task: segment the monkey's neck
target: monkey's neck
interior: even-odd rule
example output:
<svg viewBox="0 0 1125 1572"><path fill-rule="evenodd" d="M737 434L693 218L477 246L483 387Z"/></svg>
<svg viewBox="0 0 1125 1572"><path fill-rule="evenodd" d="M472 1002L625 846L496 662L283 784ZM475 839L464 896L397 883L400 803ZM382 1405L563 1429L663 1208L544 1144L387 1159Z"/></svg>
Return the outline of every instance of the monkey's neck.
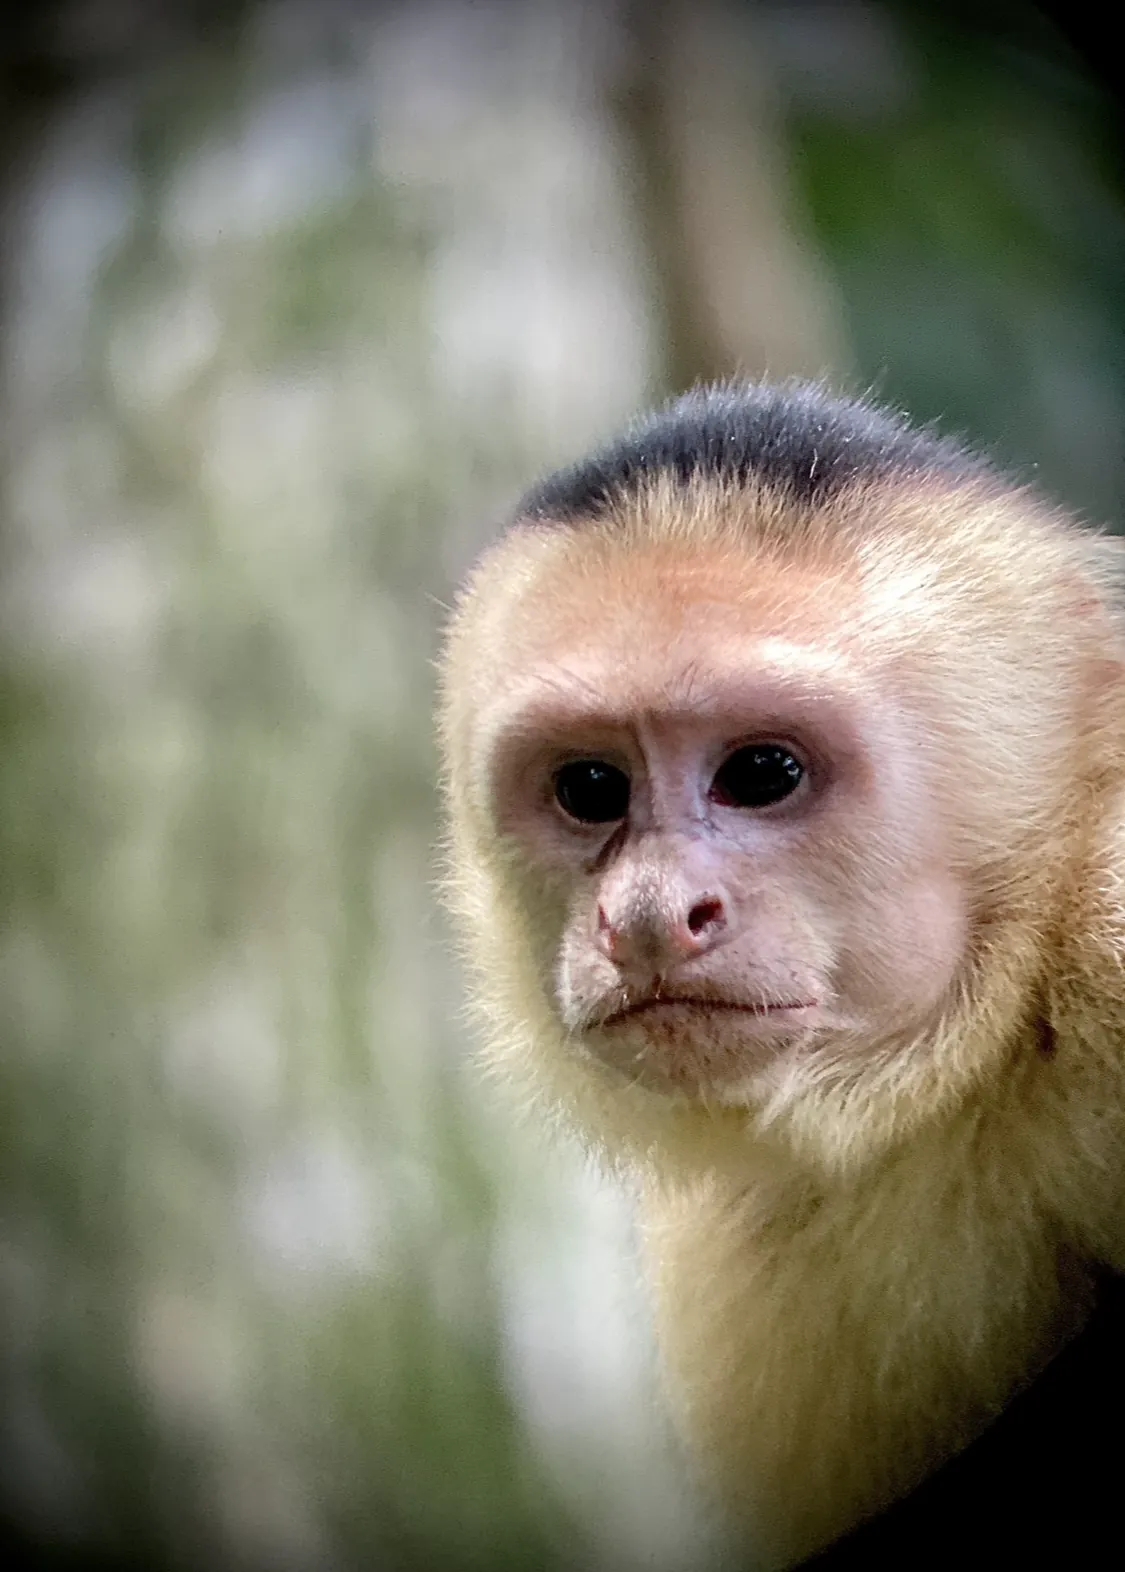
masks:
<svg viewBox="0 0 1125 1572"><path fill-rule="evenodd" d="M1087 1285L1057 1228L1045 1218L1030 1190L1021 1195L1018 1166L993 1159L979 1120L916 1142L861 1178L831 1185L765 1164L749 1186L711 1176L646 1194L642 1210L657 1324L673 1404L737 1515L744 1515L767 1564L788 1565L908 1490L939 1462L968 1443L1082 1322Z"/></svg>

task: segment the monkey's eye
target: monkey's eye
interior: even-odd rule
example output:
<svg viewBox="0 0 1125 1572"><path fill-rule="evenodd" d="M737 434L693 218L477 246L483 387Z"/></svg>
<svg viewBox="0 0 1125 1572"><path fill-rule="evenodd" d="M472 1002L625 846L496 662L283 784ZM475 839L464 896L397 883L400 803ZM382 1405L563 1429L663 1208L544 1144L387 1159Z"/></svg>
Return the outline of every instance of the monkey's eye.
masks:
<svg viewBox="0 0 1125 1572"><path fill-rule="evenodd" d="M711 798L722 805L744 808L764 808L783 800L795 791L804 777L805 771L801 763L783 746L772 744L754 744L739 749L726 760L715 775L711 790Z"/></svg>
<svg viewBox="0 0 1125 1572"><path fill-rule="evenodd" d="M627 774L614 766L598 759L583 759L562 766L554 777L554 793L556 801L567 815L584 824L609 823L624 818L628 810L630 795L630 783Z"/></svg>

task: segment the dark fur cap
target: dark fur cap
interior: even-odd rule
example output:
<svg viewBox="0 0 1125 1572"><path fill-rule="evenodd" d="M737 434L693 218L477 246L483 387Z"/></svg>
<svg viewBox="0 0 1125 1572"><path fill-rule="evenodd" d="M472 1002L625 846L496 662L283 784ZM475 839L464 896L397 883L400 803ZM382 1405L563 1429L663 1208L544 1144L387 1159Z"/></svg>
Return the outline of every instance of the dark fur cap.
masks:
<svg viewBox="0 0 1125 1572"><path fill-rule="evenodd" d="M853 481L899 473L931 473L951 479L983 476L989 470L985 462L953 441L910 426L901 416L860 401L832 396L819 384L793 382L784 384L725 384L695 389L636 422L622 436L583 461L548 476L526 495L516 513L519 518L573 524L602 513L615 497L626 496L649 478L664 472L685 482L698 475L743 482L755 476L799 501L819 503Z"/></svg>

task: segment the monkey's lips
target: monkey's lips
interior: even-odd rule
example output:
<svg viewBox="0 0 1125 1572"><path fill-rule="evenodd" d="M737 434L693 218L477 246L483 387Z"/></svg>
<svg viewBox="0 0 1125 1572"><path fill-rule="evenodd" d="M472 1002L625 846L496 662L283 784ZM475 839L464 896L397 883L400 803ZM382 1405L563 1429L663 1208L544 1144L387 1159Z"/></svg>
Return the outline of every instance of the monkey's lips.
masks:
<svg viewBox="0 0 1125 1572"><path fill-rule="evenodd" d="M632 1083L647 1084L654 1090L741 1103L750 1077L815 1025L817 999L751 1000L696 993L660 993L623 1001L619 998L605 1002L608 1008L587 1022L585 1046L598 1059Z"/></svg>
<svg viewBox="0 0 1125 1572"><path fill-rule="evenodd" d="M684 1013L727 1014L764 1020L788 1016L815 1008L817 1000L776 1001L744 1001L683 994L655 994L622 1006L599 1019L595 1024L605 1028L647 1017L655 1019L668 1018Z"/></svg>

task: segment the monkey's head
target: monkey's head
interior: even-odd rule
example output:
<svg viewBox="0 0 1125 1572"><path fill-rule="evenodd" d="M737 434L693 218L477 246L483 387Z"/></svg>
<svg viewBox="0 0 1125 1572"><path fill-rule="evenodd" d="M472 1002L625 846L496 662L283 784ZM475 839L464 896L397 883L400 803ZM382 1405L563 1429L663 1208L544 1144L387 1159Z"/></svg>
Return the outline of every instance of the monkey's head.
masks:
<svg viewBox="0 0 1125 1572"><path fill-rule="evenodd" d="M1106 604L1104 548L958 450L884 415L807 388L744 388L691 394L596 458L541 485L474 574L454 618L445 661L443 725L451 831L450 889L469 947L496 1063L617 1149L689 1151L770 1132L823 1162L845 1164L948 1116L986 1076L1001 1074L1044 1011L1044 949L1066 942L1067 907L1102 804L1120 787L1103 738L1119 722L1120 670Z"/></svg>

